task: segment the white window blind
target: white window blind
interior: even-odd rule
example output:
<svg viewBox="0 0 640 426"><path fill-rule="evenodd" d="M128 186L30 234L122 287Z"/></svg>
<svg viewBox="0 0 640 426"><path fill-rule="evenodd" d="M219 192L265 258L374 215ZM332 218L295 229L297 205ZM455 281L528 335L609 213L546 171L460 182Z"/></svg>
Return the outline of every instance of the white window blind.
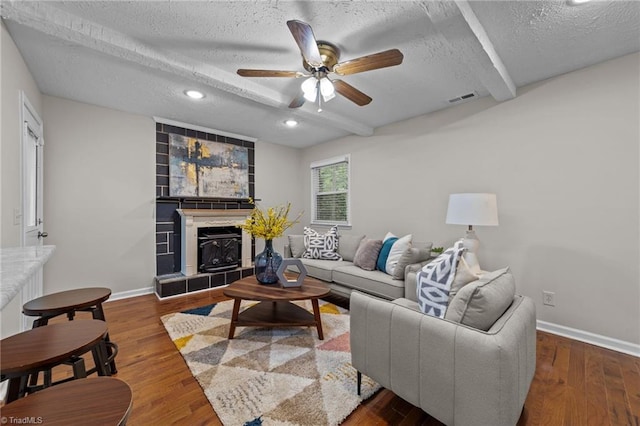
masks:
<svg viewBox="0 0 640 426"><path fill-rule="evenodd" d="M349 225L350 220L349 165L349 156L340 157L311 164L312 182L312 212L313 212L312 223L327 224Z"/></svg>

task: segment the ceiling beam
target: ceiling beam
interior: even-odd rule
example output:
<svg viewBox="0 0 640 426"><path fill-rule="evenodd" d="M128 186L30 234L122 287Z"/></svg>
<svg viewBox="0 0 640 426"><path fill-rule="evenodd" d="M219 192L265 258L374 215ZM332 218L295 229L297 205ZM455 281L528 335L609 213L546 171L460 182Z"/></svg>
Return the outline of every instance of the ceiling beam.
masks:
<svg viewBox="0 0 640 426"><path fill-rule="evenodd" d="M206 85L213 88L269 107L288 110L288 115L294 115L323 126L330 126L363 136L373 135L374 128L364 124L327 111L320 114L302 109L291 111L288 107L290 99L285 99L281 93L258 84L250 80L211 65L194 63L186 58L168 57L140 42L119 32L73 15L52 6L46 2L2 1L0 11L2 18L10 20L55 38L76 44L113 57L152 69L162 71L181 78Z"/></svg>
<svg viewBox="0 0 640 426"><path fill-rule="evenodd" d="M436 28L447 40L456 52L460 54L474 70L482 83L492 96L498 101L502 101L514 98L516 94L516 88L507 70L480 22L466 0L456 0L454 1L423 2L422 6L431 21Z"/></svg>

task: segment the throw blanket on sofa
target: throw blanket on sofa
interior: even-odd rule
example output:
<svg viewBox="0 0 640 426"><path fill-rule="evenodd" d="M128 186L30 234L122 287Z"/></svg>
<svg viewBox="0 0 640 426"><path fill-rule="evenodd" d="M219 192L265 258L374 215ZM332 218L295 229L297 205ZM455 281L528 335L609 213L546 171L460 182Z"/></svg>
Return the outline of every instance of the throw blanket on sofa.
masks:
<svg viewBox="0 0 640 426"><path fill-rule="evenodd" d="M463 245L462 241L458 241L433 261L424 266L417 274L417 297L421 311L426 314L440 318L444 318L449 300L449 294L456 270L459 259L465 249Z"/></svg>

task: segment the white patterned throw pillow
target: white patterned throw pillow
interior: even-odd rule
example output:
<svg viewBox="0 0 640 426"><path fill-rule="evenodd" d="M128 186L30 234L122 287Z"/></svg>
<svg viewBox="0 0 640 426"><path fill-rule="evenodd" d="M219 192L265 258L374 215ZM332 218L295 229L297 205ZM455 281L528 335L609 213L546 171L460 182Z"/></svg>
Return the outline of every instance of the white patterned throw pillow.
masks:
<svg viewBox="0 0 640 426"><path fill-rule="evenodd" d="M458 241L433 261L426 265L417 273L417 297L421 311L426 314L440 318L444 318L448 305L451 286L454 279L458 262L460 257L465 250L462 241Z"/></svg>
<svg viewBox="0 0 640 426"><path fill-rule="evenodd" d="M342 260L342 257L337 253L338 245L337 226L333 226L324 234L320 234L316 231L307 227L304 228L304 244L306 249L302 257L305 258L331 260Z"/></svg>

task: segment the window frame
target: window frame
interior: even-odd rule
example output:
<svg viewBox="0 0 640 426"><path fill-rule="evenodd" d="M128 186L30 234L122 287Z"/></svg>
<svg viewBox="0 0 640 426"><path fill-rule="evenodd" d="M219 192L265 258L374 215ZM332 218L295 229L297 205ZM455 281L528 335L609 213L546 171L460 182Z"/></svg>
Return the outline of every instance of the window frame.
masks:
<svg viewBox="0 0 640 426"><path fill-rule="evenodd" d="M350 154L346 154L339 156L313 162L310 165L311 183L310 181L311 191L311 216L310 223L314 225L337 225L340 227L351 227L351 178L350 174L351 166L351 158ZM333 221L317 220L317 202L316 204L317 195L315 183L315 176L316 170L325 167L332 166L341 163L346 163L347 171L347 179L346 202L347 214L346 221Z"/></svg>

